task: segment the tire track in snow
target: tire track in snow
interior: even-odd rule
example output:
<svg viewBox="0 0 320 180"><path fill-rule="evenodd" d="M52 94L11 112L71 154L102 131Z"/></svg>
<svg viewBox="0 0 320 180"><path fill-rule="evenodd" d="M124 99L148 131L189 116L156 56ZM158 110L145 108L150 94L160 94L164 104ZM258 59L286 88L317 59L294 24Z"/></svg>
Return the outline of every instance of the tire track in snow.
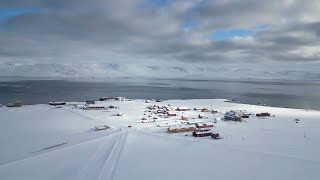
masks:
<svg viewBox="0 0 320 180"><path fill-rule="evenodd" d="M98 141L104 138L107 138L109 136L120 133L122 132L117 131L115 132L114 132L105 136L104 136L97 138L93 139L83 142L72 145L62 148L51 151L37 155L33 156L18 160L4 164L0 165L0 168L4 167L17 163L21 162L38 157L41 157L49 154L52 153L60 151L71 148L86 144L96 141Z"/></svg>
<svg viewBox="0 0 320 180"><path fill-rule="evenodd" d="M106 124L106 123L103 119L105 118L98 118L87 115L86 115L83 113L76 110L65 108L63 108L64 110L75 114L82 117L87 118L87 119L97 121L101 123ZM125 126L121 126L110 122L107 123L117 127L123 127Z"/></svg>
<svg viewBox="0 0 320 180"><path fill-rule="evenodd" d="M112 167L113 167L109 177L109 180L112 180L119 165L119 163L121 156L125 143L127 135L127 130L122 137L121 141L120 148L115 161Z"/></svg>
<svg viewBox="0 0 320 180"><path fill-rule="evenodd" d="M81 170L79 174L80 177L79 178L80 180L84 180L88 179L88 180L92 179L96 179L98 178L94 176L98 176L99 174L100 169L103 167L104 163L103 157L107 157L108 160L108 157L116 145L117 141L115 138L113 141L102 142L98 149L95 152L90 158L86 164ZM108 150L109 147L109 152ZM98 167L101 166L100 168Z"/></svg>
<svg viewBox="0 0 320 180"><path fill-rule="evenodd" d="M78 179L83 180L90 180L94 179L101 180L105 180L103 179L109 180L113 179L113 177L118 166L122 150L124 146L127 132L125 131L126 132L122 132L115 135L116 137L110 141L104 142L102 142L102 144L95 152L90 158L85 166L80 170ZM112 138L114 137L109 137Z"/></svg>
<svg viewBox="0 0 320 180"><path fill-rule="evenodd" d="M98 180L104 180L104 179L108 180L112 180L119 163L120 157L124 146L127 133L128 132L124 132L121 136L118 137L117 141L116 146L114 146L107 160L104 165L102 170L99 176Z"/></svg>

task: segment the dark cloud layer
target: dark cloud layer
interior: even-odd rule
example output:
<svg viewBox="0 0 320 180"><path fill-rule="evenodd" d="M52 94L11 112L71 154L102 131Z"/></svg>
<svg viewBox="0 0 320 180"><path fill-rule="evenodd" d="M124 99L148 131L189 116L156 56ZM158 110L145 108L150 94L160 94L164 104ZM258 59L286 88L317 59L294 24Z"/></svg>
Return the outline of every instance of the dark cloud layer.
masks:
<svg viewBox="0 0 320 180"><path fill-rule="evenodd" d="M273 0L267 1L243 0L173 0L161 5L150 5L150 0L90 0L85 1L71 0L27 0L23 1L13 0L1 0L0 9L17 9L25 8L30 10L17 15L8 17L5 21L0 22L0 61L62 62L95 61L146 61L150 59L169 62L175 60L189 62L251 62L268 61L272 62L283 61L319 61L320 53L320 19L319 21L320 2L311 0L302 1L296 0L287 0L281 1ZM245 36L235 36L219 42L210 36L215 31L225 31L233 29L247 29L256 33ZM187 27L183 26L188 23L192 25ZM109 57L119 57L114 59Z"/></svg>

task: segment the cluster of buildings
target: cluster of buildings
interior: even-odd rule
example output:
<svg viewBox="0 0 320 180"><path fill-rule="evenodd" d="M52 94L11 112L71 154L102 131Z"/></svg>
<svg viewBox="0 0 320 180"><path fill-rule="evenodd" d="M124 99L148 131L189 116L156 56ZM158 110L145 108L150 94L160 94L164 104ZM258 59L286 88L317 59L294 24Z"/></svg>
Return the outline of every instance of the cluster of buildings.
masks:
<svg viewBox="0 0 320 180"><path fill-rule="evenodd" d="M169 105L162 105L164 106L158 105L150 105L152 106L148 106L146 111L144 112L148 112L154 114L155 114L159 117L166 118L178 116L177 110L178 111L187 111L191 110L187 107L172 107Z"/></svg>
<svg viewBox="0 0 320 180"><path fill-rule="evenodd" d="M251 115L255 115L242 110L240 110L234 111L236 110L232 110L227 112L224 115L224 120L227 121L237 121L241 122L243 118L249 118ZM271 116L270 113L266 112L262 112L264 113L258 113L257 112L256 117L269 117Z"/></svg>
<svg viewBox="0 0 320 180"><path fill-rule="evenodd" d="M219 134L212 131L212 129L214 126L215 125L211 122L199 122L201 123L196 123L192 125L181 125L167 128L167 133L177 133L192 132L192 135L195 137L203 137L210 136L215 139L219 139L221 138Z"/></svg>
<svg viewBox="0 0 320 180"><path fill-rule="evenodd" d="M23 103L22 101L14 101L12 102L7 104L6 106L9 107L20 107L24 104ZM2 107L2 104L0 104L0 107Z"/></svg>
<svg viewBox="0 0 320 180"><path fill-rule="evenodd" d="M14 101L12 102L7 104L6 106L9 107L20 107L24 104L23 103L22 101Z"/></svg>
<svg viewBox="0 0 320 180"><path fill-rule="evenodd" d="M116 107L112 105L109 105L109 106L104 103L99 103L99 101L116 101L125 101L126 99L125 97L121 97L117 96L118 97L109 96L111 97L103 97L99 99L100 100L98 101L90 100L85 101L85 104L81 103L73 103L75 104L69 103L67 104L66 102L62 101L49 102L49 105L51 105L59 107L64 105L68 105L73 106L76 108L78 108L84 110L102 110L113 109L117 109L120 107ZM119 113L119 116L122 116L122 113Z"/></svg>
<svg viewBox="0 0 320 180"><path fill-rule="evenodd" d="M213 133L212 129L214 126L214 122L206 120L208 122L202 122L207 118L204 114L199 114L198 116L193 118L189 118L188 113L191 109L187 107L175 107L168 105L151 105L146 108L144 115L147 117L142 117L142 120L137 122L147 123L152 122L158 122L157 118L165 118L164 122L157 126L162 127L167 127L167 133L171 134L175 133L179 133L192 132L192 136L199 137L211 136L214 134L215 138L216 139L221 137L215 133ZM192 110L204 113L211 112L206 108L195 108ZM172 121L167 118L173 118Z"/></svg>
<svg viewBox="0 0 320 180"><path fill-rule="evenodd" d="M108 97L102 97L98 100L103 101L108 101L112 100L119 101L126 101L126 98L125 97L115 96L110 96Z"/></svg>

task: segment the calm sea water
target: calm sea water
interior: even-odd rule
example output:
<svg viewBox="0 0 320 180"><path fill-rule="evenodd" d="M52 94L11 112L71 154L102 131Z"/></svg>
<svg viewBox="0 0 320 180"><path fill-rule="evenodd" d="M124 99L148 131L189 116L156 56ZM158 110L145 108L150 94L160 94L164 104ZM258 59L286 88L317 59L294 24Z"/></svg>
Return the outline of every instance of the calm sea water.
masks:
<svg viewBox="0 0 320 180"><path fill-rule="evenodd" d="M26 104L38 104L47 103L50 101L76 101L95 100L105 96L124 96L130 98L153 99L198 99L217 98L234 99L239 102L252 104L256 104L260 103L278 107L285 106L293 108L310 109L320 110L320 82L308 81L260 80L198 80L176 79L119 79L102 82L84 82L57 80L35 80L13 81L4 81L0 82L0 104L5 104L14 100L22 100Z"/></svg>

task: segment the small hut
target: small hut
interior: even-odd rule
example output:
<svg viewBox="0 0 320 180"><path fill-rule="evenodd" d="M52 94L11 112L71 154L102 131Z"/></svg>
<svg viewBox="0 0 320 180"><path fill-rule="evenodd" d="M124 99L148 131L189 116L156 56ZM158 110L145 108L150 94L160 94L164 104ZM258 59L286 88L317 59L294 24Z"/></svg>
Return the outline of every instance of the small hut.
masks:
<svg viewBox="0 0 320 180"><path fill-rule="evenodd" d="M95 130L97 131L110 129L110 127L106 125L102 125L100 126L95 126Z"/></svg>
<svg viewBox="0 0 320 180"><path fill-rule="evenodd" d="M200 112L208 112L210 111L206 108L204 108L200 110L202 111Z"/></svg>
<svg viewBox="0 0 320 180"><path fill-rule="evenodd" d="M186 115L182 115L181 118L181 120L188 120L188 116Z"/></svg>

